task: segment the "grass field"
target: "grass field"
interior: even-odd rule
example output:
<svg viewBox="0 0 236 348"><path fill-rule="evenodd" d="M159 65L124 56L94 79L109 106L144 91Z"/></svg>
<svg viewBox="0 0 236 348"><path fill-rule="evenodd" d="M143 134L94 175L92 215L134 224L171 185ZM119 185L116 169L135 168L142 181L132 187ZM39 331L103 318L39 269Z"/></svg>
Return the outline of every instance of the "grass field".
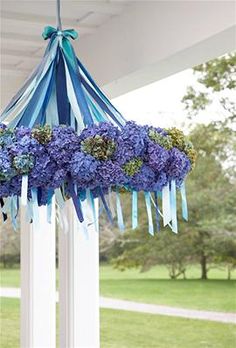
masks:
<svg viewBox="0 0 236 348"><path fill-rule="evenodd" d="M101 310L101 348L235 348L236 336L235 325L225 324L196 320L192 320L162 316L128 312L125 311ZM8 348L15 348L19 347L19 300L13 299L1 299L1 315L0 319L1 327L0 337L1 347Z"/></svg>
<svg viewBox="0 0 236 348"><path fill-rule="evenodd" d="M187 308L229 312L236 311L236 280L229 281L225 280L225 272L215 269L211 271L209 275L211 279L204 281L199 280L199 269L193 266L187 273L188 280L179 279L173 280L168 279L168 273L164 267L156 267L145 273L141 273L136 270L130 270L123 272L114 269L110 266L100 266L100 282L101 294L104 296L132 300L142 302L159 304ZM17 269L1 270L1 286L15 287L19 287L20 276L18 268Z"/></svg>

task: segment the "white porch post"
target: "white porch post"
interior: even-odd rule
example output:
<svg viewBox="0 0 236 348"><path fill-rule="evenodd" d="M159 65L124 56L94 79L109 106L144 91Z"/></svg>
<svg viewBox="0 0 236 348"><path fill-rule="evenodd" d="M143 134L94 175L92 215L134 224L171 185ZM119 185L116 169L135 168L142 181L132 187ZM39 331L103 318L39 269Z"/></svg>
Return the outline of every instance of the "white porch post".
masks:
<svg viewBox="0 0 236 348"><path fill-rule="evenodd" d="M40 225L34 223L30 224L26 222L25 215L26 210L23 206L21 209L21 348L56 348L56 310L55 295L56 291L55 270L55 205L52 212L52 224L47 223L47 207L39 207L39 217Z"/></svg>
<svg viewBox="0 0 236 348"><path fill-rule="evenodd" d="M81 225L78 221L72 201L66 202L65 212L69 224L68 231L60 231L59 238L59 264L60 276L59 295L60 317L60 348L99 348L99 251L99 235L95 228L92 210L87 202L83 202L83 209L86 221ZM96 211L98 211L98 202L96 202ZM85 230L87 224L87 237Z"/></svg>

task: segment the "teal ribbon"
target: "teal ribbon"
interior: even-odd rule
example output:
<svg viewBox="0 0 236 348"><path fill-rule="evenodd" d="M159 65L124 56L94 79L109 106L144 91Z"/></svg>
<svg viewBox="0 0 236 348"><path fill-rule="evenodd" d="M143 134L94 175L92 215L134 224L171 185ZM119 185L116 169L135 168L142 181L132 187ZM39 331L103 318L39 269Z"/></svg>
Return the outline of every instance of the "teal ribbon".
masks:
<svg viewBox="0 0 236 348"><path fill-rule="evenodd" d="M78 33L73 29L59 30L51 26L46 26L43 31L42 36L44 39L45 40L49 39L54 35L62 36L66 38L71 38L74 40L78 38Z"/></svg>

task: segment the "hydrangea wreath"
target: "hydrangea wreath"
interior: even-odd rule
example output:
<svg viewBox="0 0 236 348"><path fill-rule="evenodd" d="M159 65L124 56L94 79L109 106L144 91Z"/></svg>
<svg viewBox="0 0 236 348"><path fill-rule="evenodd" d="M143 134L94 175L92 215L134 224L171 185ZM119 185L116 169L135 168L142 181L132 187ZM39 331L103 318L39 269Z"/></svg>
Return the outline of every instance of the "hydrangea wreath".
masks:
<svg viewBox="0 0 236 348"><path fill-rule="evenodd" d="M63 126L51 127L47 125L33 128L22 127L11 129L0 123L0 198L2 207L6 198L16 196L18 200L23 194L23 183L27 177L26 199L31 200L36 188L38 205L46 205L58 188L64 200L72 196L80 221L84 221L79 202L84 196L88 188L93 198L100 196L110 219L112 217L104 196L111 188L118 192L124 189L134 192L143 191L147 193L155 192L155 197L174 182L177 188L181 188L183 182L189 172L193 169L196 158L196 153L191 142L184 136L183 132L176 128L164 129L138 125L134 122L128 122L120 129L107 121L87 127L78 135L72 127Z"/></svg>

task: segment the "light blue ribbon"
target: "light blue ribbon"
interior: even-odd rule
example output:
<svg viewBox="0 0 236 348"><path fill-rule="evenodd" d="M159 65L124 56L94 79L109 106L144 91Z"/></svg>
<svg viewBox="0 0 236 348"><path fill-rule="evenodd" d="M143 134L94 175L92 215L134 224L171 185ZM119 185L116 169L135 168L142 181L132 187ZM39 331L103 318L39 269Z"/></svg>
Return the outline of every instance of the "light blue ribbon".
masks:
<svg viewBox="0 0 236 348"><path fill-rule="evenodd" d="M117 214L118 226L121 232L122 230L122 233L125 229L125 227L124 223L122 210L120 196L119 190L120 189L116 188L116 202Z"/></svg>
<svg viewBox="0 0 236 348"><path fill-rule="evenodd" d="M177 218L177 212L176 195L176 185L175 180L172 180L171 183L171 214L172 226L172 230L174 233L178 233Z"/></svg>
<svg viewBox="0 0 236 348"><path fill-rule="evenodd" d="M146 206L148 218L148 223L149 229L148 227L149 235L150 233L153 237L154 235L154 231L152 215L151 202L150 196L150 192L144 192Z"/></svg>
<svg viewBox="0 0 236 348"><path fill-rule="evenodd" d="M182 204L182 216L187 222L188 220L188 212L187 201L186 194L185 183L183 182L180 188Z"/></svg>
<svg viewBox="0 0 236 348"><path fill-rule="evenodd" d="M170 201L170 197L169 182L164 188L163 186L162 193L162 205L163 223L165 227L171 220L171 214Z"/></svg>
<svg viewBox="0 0 236 348"><path fill-rule="evenodd" d="M138 192L136 191L132 191L132 229L136 229L138 226Z"/></svg>
<svg viewBox="0 0 236 348"><path fill-rule="evenodd" d="M10 211L11 219L14 230L15 231L16 231L18 227L17 218L17 214L18 210L17 205L17 201L18 197L16 196L12 196L10 202Z"/></svg>

